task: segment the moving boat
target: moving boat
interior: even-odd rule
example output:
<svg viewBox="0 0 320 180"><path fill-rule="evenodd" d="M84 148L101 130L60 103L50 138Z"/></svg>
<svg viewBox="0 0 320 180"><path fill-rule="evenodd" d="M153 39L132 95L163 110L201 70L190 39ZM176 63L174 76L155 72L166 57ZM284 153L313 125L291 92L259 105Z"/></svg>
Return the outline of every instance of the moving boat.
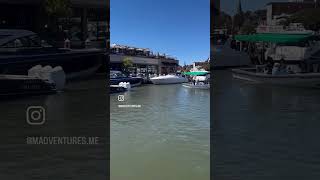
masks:
<svg viewBox="0 0 320 180"><path fill-rule="evenodd" d="M178 84L188 82L188 79L187 78L175 75L164 75L166 76L162 76L154 77L150 79L152 83L157 85L168 84Z"/></svg>
<svg viewBox="0 0 320 180"><path fill-rule="evenodd" d="M192 89L210 89L210 74L209 72L204 70L205 69L201 69L199 70L194 63L193 67L190 72L183 73L186 74L184 75L191 76L193 81L188 83L183 83L183 87L189 88Z"/></svg>
<svg viewBox="0 0 320 180"><path fill-rule="evenodd" d="M265 43L269 43L269 46L264 54L269 64L257 66L254 68L241 68L232 70L234 78L251 82L252 83L267 84L285 86L320 88L320 38L311 34L286 34L282 33L280 34L267 34L245 35L238 36L237 39L251 42L255 42L257 41Z"/></svg>
<svg viewBox="0 0 320 180"><path fill-rule="evenodd" d="M50 45L40 38L36 33L26 30L4 29L0 29L0 74L26 75L29 69L37 65L47 66L48 65L54 67L61 66L65 72L67 80L77 79L89 76L95 73L106 59L106 54L104 50L94 48L86 49L73 49L57 48Z"/></svg>
<svg viewBox="0 0 320 180"><path fill-rule="evenodd" d="M126 76L120 71L110 71L110 84L113 85L118 85L122 82L129 82L132 88L133 87L140 86L142 84L143 78L137 77L130 77Z"/></svg>

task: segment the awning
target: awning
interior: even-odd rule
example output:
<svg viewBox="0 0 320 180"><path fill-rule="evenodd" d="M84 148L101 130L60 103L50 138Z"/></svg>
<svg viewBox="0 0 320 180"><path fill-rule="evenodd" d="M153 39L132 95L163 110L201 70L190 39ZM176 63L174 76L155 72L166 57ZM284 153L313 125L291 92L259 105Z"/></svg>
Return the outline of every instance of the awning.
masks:
<svg viewBox="0 0 320 180"><path fill-rule="evenodd" d="M208 74L208 72L185 72L182 74L186 75L195 76L199 76Z"/></svg>
<svg viewBox="0 0 320 180"><path fill-rule="evenodd" d="M311 34L281 34L269 33L265 33L263 34L244 35L237 35L235 36L235 40L241 41L252 42L262 42L281 43L297 43L305 41L313 37Z"/></svg>

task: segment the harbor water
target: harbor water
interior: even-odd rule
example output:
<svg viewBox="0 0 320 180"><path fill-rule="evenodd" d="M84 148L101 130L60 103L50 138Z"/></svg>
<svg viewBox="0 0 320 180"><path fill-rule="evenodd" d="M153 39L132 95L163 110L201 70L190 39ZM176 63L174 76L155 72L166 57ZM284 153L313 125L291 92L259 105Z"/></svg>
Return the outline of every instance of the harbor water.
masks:
<svg viewBox="0 0 320 180"><path fill-rule="evenodd" d="M85 80L68 84L65 91L57 94L12 99L8 99L0 102L0 133L1 137L0 146L0 179L77 179L81 180L96 179L106 179L108 172L108 159L107 136L109 120L106 86L106 79L98 77L90 80ZM28 137L98 137L98 143L93 145L75 144L30 144L26 141ZM31 125L26 121L28 114L30 119L32 112L27 110L31 106L42 107L46 110L41 114L41 118L45 116L45 122L41 125ZM34 112L41 109L30 109Z"/></svg>
<svg viewBox="0 0 320 180"><path fill-rule="evenodd" d="M215 71L215 82L213 90L214 101L213 105L213 137L212 139L214 148L212 169L215 179L242 180L282 180L319 179L320 175L320 145L319 141L320 133L320 95L319 90L309 89L278 87L273 87L261 85L257 85L232 79L231 71L223 70L225 71Z"/></svg>
<svg viewBox="0 0 320 180"><path fill-rule="evenodd" d="M180 179L187 180L209 180L210 178L210 105L210 90L188 89L179 84L177 85L148 85L134 88L130 91L123 94L114 94L110 96L111 106L110 112L111 116L111 179L116 180L130 179L133 180L176 180ZM124 101L118 101L118 95L124 95Z"/></svg>

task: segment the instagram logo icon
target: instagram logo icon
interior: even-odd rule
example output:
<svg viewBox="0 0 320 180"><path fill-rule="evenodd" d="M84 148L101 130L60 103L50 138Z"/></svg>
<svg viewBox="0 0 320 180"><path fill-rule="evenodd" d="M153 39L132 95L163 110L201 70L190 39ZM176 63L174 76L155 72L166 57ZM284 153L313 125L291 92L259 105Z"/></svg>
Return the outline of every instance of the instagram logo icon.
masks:
<svg viewBox="0 0 320 180"><path fill-rule="evenodd" d="M30 125L43 125L45 123L46 119L45 112L45 108L41 106L31 106L27 108L26 117L27 123Z"/></svg>

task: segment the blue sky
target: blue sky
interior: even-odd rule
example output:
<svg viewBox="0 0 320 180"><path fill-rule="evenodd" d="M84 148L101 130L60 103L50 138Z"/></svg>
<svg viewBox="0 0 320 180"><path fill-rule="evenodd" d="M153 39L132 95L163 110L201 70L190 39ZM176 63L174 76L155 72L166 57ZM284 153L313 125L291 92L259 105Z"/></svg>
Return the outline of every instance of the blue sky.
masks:
<svg viewBox="0 0 320 180"><path fill-rule="evenodd" d="M251 10L265 9L266 8L266 4L270 2L286 2L289 0L241 0L242 8L244 11ZM220 0L221 4L221 9L226 12L230 14L234 14L235 13L238 2L238 0Z"/></svg>
<svg viewBox="0 0 320 180"><path fill-rule="evenodd" d="M210 54L210 0L153 0L110 0L110 8L111 12L110 19L110 29L111 43L135 46L145 48L149 48L155 52L165 53L177 57L180 61L180 65L186 64L190 64L196 60L206 60Z"/></svg>

